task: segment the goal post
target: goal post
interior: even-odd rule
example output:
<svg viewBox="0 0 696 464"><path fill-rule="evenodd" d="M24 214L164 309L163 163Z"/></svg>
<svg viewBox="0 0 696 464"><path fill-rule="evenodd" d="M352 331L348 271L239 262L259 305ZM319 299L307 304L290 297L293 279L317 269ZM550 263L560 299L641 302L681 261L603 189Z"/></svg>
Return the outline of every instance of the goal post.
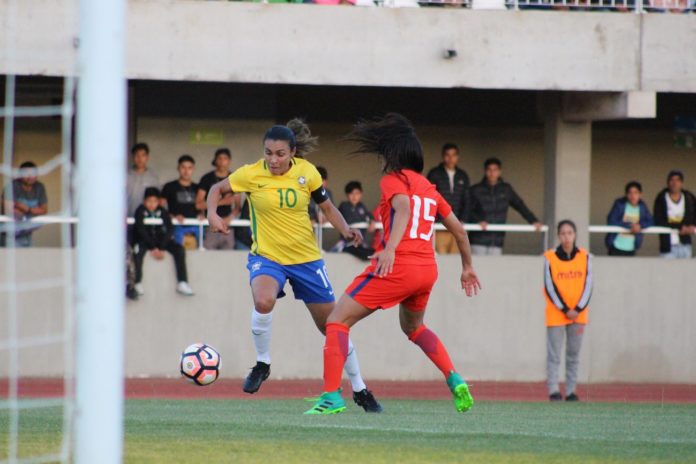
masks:
<svg viewBox="0 0 696 464"><path fill-rule="evenodd" d="M126 101L125 56L125 0L80 0L77 117L77 152L79 225L77 243L77 330L75 462L79 464L120 464L123 454L124 360L125 256L125 208Z"/></svg>

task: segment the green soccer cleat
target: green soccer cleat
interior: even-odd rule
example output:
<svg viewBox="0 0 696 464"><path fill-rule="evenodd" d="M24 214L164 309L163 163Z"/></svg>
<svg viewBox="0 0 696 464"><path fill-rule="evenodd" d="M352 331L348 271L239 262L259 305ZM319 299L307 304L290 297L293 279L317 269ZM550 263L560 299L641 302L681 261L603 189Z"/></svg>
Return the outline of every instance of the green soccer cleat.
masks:
<svg viewBox="0 0 696 464"><path fill-rule="evenodd" d="M447 379L447 384L452 393L455 407L458 412L465 412L472 408L474 401L468 386L458 373L451 371Z"/></svg>
<svg viewBox="0 0 696 464"><path fill-rule="evenodd" d="M340 390L335 390L337 391L323 393L317 400L316 404L310 409L303 413L307 415L327 415L340 413L346 409L346 404L341 395Z"/></svg>

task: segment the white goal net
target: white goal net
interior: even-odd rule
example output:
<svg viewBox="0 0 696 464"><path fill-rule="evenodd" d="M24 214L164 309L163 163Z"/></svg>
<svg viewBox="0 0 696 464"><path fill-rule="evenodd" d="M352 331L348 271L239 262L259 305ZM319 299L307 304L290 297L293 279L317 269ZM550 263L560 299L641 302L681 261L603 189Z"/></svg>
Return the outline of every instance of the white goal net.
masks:
<svg viewBox="0 0 696 464"><path fill-rule="evenodd" d="M46 2L0 1L0 104L2 213L0 217L0 433L0 463L113 463L121 461L123 432L123 300L125 259L124 168L126 137L124 59L125 0L57 0ZM29 40L23 31L36 27L42 32L32 36L58 43L70 37L65 57L51 55L55 52ZM57 73L54 68L41 78L41 62L70 64ZM58 3L65 17L47 17L45 11L55 11ZM109 198L108 208L96 201L101 196Z"/></svg>

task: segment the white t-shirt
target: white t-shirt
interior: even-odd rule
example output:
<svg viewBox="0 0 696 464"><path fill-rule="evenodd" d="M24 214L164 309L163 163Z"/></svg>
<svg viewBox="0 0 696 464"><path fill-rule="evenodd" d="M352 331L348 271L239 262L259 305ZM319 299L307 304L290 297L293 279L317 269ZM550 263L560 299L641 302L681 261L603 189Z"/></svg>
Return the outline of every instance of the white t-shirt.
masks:
<svg viewBox="0 0 696 464"><path fill-rule="evenodd" d="M682 193L678 202L673 202L668 192L666 192L665 196L667 208L667 219L669 224L680 224L683 220L685 212L685 197ZM679 232L676 230L670 234L670 236L672 245L676 245L680 243Z"/></svg>
<svg viewBox="0 0 696 464"><path fill-rule="evenodd" d="M447 174L449 178L450 192L451 193L455 192L454 191L454 177L456 173L456 169L450 170L445 168Z"/></svg>

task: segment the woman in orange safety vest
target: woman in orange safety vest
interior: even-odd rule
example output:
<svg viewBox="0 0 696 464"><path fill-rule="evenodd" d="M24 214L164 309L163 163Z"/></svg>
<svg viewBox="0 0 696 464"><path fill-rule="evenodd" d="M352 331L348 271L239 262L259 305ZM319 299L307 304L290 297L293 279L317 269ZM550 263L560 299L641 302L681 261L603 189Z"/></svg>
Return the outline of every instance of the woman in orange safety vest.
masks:
<svg viewBox="0 0 696 464"><path fill-rule="evenodd" d="M561 401L563 397L560 392L558 380L561 355L564 338L566 342L566 379L565 392L567 401L579 401L575 391L583 333L588 320L589 303L593 286L590 255L585 249L576 247L576 226L571 220L564 220L558 223L557 231L560 244L555 250L551 249L544 253L544 290L546 302L547 349L547 384L550 401Z"/></svg>

